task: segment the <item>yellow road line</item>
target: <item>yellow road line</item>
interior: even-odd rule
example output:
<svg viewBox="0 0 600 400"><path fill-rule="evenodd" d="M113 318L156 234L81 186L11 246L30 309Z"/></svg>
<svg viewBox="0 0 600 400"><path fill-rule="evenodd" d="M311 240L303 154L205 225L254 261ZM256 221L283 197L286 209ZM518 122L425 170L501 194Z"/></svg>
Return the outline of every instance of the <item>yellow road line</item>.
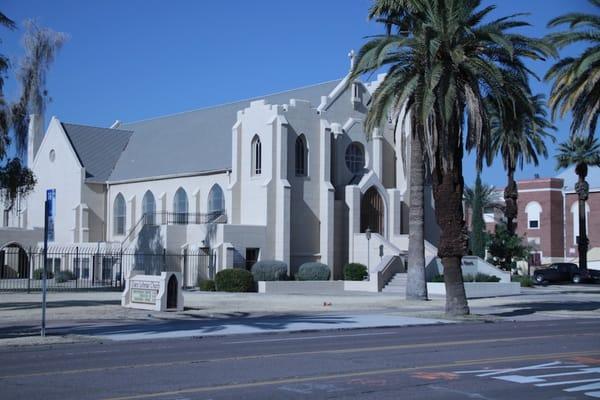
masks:
<svg viewBox="0 0 600 400"><path fill-rule="evenodd" d="M522 342L530 340L545 339L557 337L574 336L600 336L600 333L580 333L576 334L567 334L543 335L524 337L519 337L478 339L430 343L422 343L367 347L325 350L319 350L299 352L273 353L227 357L208 359L194 359L136 364L123 365L65 370L58 370L8 375L0 375L0 379L33 377L63 375L96 372L100 372L125 369L144 368L169 367L180 365L217 362L238 361L269 358L303 356L309 355L338 354L346 354L370 352L379 352L399 350L405 350L425 348L430 349L441 347L448 347L495 343L501 343L517 341Z"/></svg>
<svg viewBox="0 0 600 400"><path fill-rule="evenodd" d="M276 379L245 383L216 385L214 386L190 388L171 391L157 392L128 396L107 398L102 400L132 400L153 398L165 396L183 395L187 394L251 388L257 387L288 384L293 384L326 380L363 377L367 376L392 374L430 369L438 369L452 367L460 367L483 364L516 361L528 361L579 356L584 354L591 355L600 355L600 352L567 352L542 355L538 354L530 355L469 360L440 364L417 367L392 368L354 372L331 374L315 376Z"/></svg>

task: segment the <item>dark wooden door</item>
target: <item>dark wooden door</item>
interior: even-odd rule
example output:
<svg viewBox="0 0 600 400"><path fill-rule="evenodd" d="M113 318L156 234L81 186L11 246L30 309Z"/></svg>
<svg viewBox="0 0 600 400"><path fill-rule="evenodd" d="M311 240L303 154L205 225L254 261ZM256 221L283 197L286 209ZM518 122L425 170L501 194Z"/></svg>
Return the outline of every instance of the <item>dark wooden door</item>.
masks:
<svg viewBox="0 0 600 400"><path fill-rule="evenodd" d="M177 279L175 275L171 275L167 285L167 309L177 308L177 305L178 289L179 291Z"/></svg>
<svg viewBox="0 0 600 400"><path fill-rule="evenodd" d="M384 205L381 197L375 187L371 187L362 197L361 208L361 232L365 232L368 227L373 233L383 234L384 222L383 218L384 216Z"/></svg>

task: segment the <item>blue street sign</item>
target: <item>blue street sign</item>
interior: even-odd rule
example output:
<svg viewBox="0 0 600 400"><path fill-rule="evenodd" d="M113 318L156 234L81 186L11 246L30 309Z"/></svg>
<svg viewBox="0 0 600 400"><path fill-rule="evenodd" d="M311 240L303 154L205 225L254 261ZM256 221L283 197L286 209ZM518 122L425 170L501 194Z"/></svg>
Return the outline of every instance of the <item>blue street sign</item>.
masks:
<svg viewBox="0 0 600 400"><path fill-rule="evenodd" d="M56 189L48 189L46 195L46 199L48 202L48 218L47 237L48 241L54 241L55 234L54 225L54 219L56 212Z"/></svg>

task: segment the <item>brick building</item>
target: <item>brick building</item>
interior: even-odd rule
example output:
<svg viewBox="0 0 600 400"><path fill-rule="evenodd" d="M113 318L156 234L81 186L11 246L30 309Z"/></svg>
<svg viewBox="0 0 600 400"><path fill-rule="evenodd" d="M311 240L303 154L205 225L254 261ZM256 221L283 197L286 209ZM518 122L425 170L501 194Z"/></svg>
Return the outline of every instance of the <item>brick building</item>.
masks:
<svg viewBox="0 0 600 400"><path fill-rule="evenodd" d="M534 265L546 264L558 261L577 261L577 247L576 240L579 230L578 211L578 196L573 189L578 179L574 167L562 171L558 176L549 178L537 178L518 181L519 196L518 203L517 234L525 237L533 250L530 262ZM586 207L587 227L589 242L589 249L600 248L600 168L590 168L586 179L589 183L590 191ZM491 221L492 214L486 214L486 227L489 231L493 231L495 223ZM496 214L494 220L499 221L503 216ZM501 194L504 189L499 189Z"/></svg>

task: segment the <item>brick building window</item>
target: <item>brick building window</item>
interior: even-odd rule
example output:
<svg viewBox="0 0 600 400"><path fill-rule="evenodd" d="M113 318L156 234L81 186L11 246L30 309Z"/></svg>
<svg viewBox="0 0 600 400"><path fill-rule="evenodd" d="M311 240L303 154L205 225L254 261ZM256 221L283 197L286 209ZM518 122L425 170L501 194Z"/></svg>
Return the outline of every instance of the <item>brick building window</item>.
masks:
<svg viewBox="0 0 600 400"><path fill-rule="evenodd" d="M525 209L525 213L527 214L528 225L528 229L540 229L540 218L542 210L541 205L537 202L533 201L528 203Z"/></svg>

